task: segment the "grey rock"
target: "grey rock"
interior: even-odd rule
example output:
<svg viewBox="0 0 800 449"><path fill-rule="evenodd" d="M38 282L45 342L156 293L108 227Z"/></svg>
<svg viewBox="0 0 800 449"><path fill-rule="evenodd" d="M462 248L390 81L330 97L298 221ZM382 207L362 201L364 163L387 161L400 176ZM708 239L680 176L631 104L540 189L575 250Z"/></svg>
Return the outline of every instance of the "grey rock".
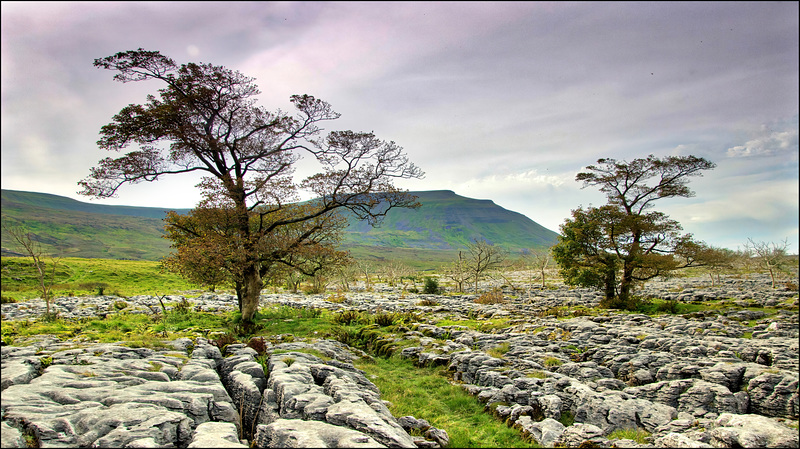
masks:
<svg viewBox="0 0 800 449"><path fill-rule="evenodd" d="M538 443L541 447L553 447L556 441L558 441L566 427L558 421L548 417L540 422L535 422L528 416L522 416L515 422L514 426L522 432L524 436L528 436Z"/></svg>
<svg viewBox="0 0 800 449"><path fill-rule="evenodd" d="M429 439L434 441L442 447L446 447L450 445L450 440L449 436L445 430L440 429L432 427L425 431L424 436Z"/></svg>
<svg viewBox="0 0 800 449"><path fill-rule="evenodd" d="M412 439L398 423L386 420L362 400L355 401L343 400L329 406L326 416L326 421L331 424L339 426L345 426L369 435L382 444L393 447L415 447Z"/></svg>
<svg viewBox="0 0 800 449"><path fill-rule="evenodd" d="M752 414L742 415L737 415L725 413L719 416L715 423L718 427L714 428L710 432L712 446L721 447L764 447L797 448L800 444L797 431L786 426L772 418Z"/></svg>
<svg viewBox="0 0 800 449"><path fill-rule="evenodd" d="M39 359L33 358L23 358L14 360L3 361L2 366L0 385L0 390L4 390L12 385L21 384L25 384L31 381L37 374L42 365Z"/></svg>
<svg viewBox="0 0 800 449"><path fill-rule="evenodd" d="M23 438L21 432L4 421L0 425L0 447L7 448L26 448L27 444Z"/></svg>
<svg viewBox="0 0 800 449"><path fill-rule="evenodd" d="M714 448L710 444L692 439L680 433L669 433L665 435L657 438L654 441L655 447L664 448Z"/></svg>
<svg viewBox="0 0 800 449"><path fill-rule="evenodd" d="M758 414L773 417L784 417L796 419L800 410L798 392L798 375L794 373L785 373L779 374L766 372L749 381L748 390L751 412Z"/></svg>
<svg viewBox="0 0 800 449"><path fill-rule="evenodd" d="M322 422L291 419L280 419L268 425L259 425L254 438L255 443L257 447L302 448L342 448L346 447L359 448L383 448L387 447L374 439L370 436L355 430Z"/></svg>
<svg viewBox="0 0 800 449"><path fill-rule="evenodd" d="M240 442L237 436L237 428L233 423L219 422L208 422L198 425L194 431L191 443L186 447L191 448L245 448L249 447Z"/></svg>
<svg viewBox="0 0 800 449"><path fill-rule="evenodd" d="M566 447L570 448L575 447L586 447L590 444L601 447L605 447L609 446L609 440L603 436L603 430L592 424L577 423L566 428L554 443L555 446Z"/></svg>

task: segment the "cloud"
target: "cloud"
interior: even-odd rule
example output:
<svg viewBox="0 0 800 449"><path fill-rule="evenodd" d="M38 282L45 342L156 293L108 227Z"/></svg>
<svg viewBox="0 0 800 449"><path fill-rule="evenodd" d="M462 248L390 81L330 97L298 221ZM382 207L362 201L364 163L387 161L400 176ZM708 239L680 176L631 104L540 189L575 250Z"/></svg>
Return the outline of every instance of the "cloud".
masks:
<svg viewBox="0 0 800 449"><path fill-rule="evenodd" d="M743 144L732 147L727 150L727 157L747 157L770 156L781 154L792 153L797 154L798 150L798 129L774 130L765 125L761 129L759 135Z"/></svg>

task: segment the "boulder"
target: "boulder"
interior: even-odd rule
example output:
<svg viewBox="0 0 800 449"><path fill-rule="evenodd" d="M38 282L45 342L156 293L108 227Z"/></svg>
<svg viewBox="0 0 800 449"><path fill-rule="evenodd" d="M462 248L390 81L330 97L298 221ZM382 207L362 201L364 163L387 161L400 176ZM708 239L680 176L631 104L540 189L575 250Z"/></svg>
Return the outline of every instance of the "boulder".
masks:
<svg viewBox="0 0 800 449"><path fill-rule="evenodd" d="M290 448L382 448L387 447L364 433L351 429L317 421L306 421L295 419L280 419L268 425L258 425L254 440L256 447L269 448L269 447Z"/></svg>
<svg viewBox="0 0 800 449"><path fill-rule="evenodd" d="M546 418L539 422L533 421L530 416L522 416L515 421L514 426L522 432L524 436L532 438L538 444L542 447L553 447L555 442L558 440L566 428L563 424L558 421L551 418Z"/></svg>
<svg viewBox="0 0 800 449"><path fill-rule="evenodd" d="M609 440L603 436L603 429L591 424L577 423L567 427L555 441L553 446L558 447L574 448L581 447L609 447Z"/></svg>
<svg viewBox="0 0 800 449"><path fill-rule="evenodd" d="M208 422L198 425L193 434L192 441L187 447L190 448L245 448L249 447L240 442L237 436L237 428L233 423L217 422Z"/></svg>
<svg viewBox="0 0 800 449"><path fill-rule="evenodd" d="M782 417L798 419L798 375L794 373L776 373L764 372L749 381L747 390L750 400L750 412L772 417Z"/></svg>
<svg viewBox="0 0 800 449"><path fill-rule="evenodd" d="M5 448L24 448L28 447L23 437L21 432L4 421L0 425L0 447Z"/></svg>
<svg viewBox="0 0 800 449"><path fill-rule="evenodd" d="M758 447L781 448L796 448L800 446L797 430L792 429L772 418L754 414L736 415L728 413L722 413L714 423L718 426L710 430L711 445L717 447L741 447L745 448Z"/></svg>

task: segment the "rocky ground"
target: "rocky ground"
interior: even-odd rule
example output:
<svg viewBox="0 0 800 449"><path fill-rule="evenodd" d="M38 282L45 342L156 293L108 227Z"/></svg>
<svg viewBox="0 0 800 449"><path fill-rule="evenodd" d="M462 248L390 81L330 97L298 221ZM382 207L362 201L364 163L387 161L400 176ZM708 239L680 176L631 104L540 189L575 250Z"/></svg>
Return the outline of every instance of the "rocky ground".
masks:
<svg viewBox="0 0 800 449"><path fill-rule="evenodd" d="M424 323L408 326L401 338L414 343L401 354L421 365L446 366L455 381L486 404L486 410L516 427L542 446L583 447L798 447L798 290L771 289L768 277L752 276L746 278L724 277L719 286L710 287L709 278L682 278L649 283L642 294L685 302L727 301L718 311L683 315L648 315L608 312L577 316L567 311L596 306L601 297L595 290L559 288L506 293L503 304L475 304L476 295L450 296L403 294L388 287L371 292L347 293L342 303L331 302L326 295L265 294L264 305L277 303L294 307L395 311L424 311L426 316L454 320L508 320L500 327L437 326ZM224 355L205 338L171 340L169 349L130 348L119 344L79 343L43 336L26 344L2 347L2 447L25 447L27 439L44 447L275 447L435 447L448 445L446 429L435 429L415 417L393 417L373 383L351 363L365 353L332 340L311 340L269 344L263 361L251 347L229 344ZM114 313L116 297L58 298L58 310L64 318ZM44 312L43 302L2 304L3 320L25 320ZM206 294L189 300L197 310L228 310L236 304L231 296ZM642 428L651 434L646 444L623 439L607 439L616 429ZM125 299L132 311L159 313L158 298L143 296ZM767 310L746 310L741 307L761 307ZM307 354L309 348L324 357Z"/></svg>

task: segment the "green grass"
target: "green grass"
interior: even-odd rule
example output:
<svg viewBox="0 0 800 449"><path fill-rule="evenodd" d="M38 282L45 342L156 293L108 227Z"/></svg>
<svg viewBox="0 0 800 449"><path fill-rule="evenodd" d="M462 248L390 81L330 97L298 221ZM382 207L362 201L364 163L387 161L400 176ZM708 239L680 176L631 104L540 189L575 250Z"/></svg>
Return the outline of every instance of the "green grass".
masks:
<svg viewBox="0 0 800 449"><path fill-rule="evenodd" d="M650 435L650 433L642 429L636 428L631 429L619 429L612 432L608 435L608 439L612 440L619 439L627 439L632 440L640 444L646 444L648 443L647 439Z"/></svg>
<svg viewBox="0 0 800 449"><path fill-rule="evenodd" d="M55 296L78 296L97 295L101 286L105 295L129 296L147 294L154 295L175 294L200 288L175 274L161 271L159 262L151 261L138 261L103 259L64 258L57 261L53 291ZM32 259L24 257L1 257L0 262L2 269L2 296L22 300L39 297L37 279Z"/></svg>
<svg viewBox="0 0 800 449"><path fill-rule="evenodd" d="M450 384L445 376L445 371L440 368L416 368L410 361L394 356L389 358L375 358L373 362L362 360L356 362L357 367L365 372L370 379L380 389L382 399L387 400L392 404L389 408L394 416L413 416L419 419L425 419L433 426L447 431L451 441L450 446L463 448L484 447L538 447L523 439L520 433L483 411L483 404L458 386Z"/></svg>

